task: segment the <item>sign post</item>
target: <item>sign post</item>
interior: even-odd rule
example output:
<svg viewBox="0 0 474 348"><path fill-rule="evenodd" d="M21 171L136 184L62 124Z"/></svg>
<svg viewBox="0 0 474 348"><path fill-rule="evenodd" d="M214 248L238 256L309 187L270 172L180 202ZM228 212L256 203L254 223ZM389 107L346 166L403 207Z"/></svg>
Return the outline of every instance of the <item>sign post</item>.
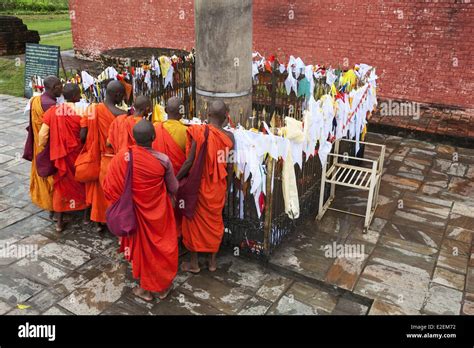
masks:
<svg viewBox="0 0 474 348"><path fill-rule="evenodd" d="M41 77L43 79L50 75L59 76L59 69L60 47L56 46L45 45L30 43L26 43L25 60L24 96L30 99L33 95L33 86L32 77L37 76Z"/></svg>

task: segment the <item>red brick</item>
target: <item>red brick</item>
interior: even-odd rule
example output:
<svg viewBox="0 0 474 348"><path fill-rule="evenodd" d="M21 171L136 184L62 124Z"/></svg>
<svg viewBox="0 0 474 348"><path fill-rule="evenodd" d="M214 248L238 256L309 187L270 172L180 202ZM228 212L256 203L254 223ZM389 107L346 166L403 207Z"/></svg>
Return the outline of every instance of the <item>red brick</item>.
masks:
<svg viewBox="0 0 474 348"><path fill-rule="evenodd" d="M328 63L338 67L346 57L351 64L362 62L376 66L379 77L385 71L379 82L379 96L464 107L473 107L471 92L474 75L470 62L474 44L472 38L474 31L474 4L463 1L381 0L376 2L372 0L348 1L319 0L290 2L286 0L253 0L254 20L254 49L265 55L276 54L287 59L289 55L300 56L308 64ZM190 49L194 44L194 5L192 0L161 1L157 0L130 1L124 0L70 0L70 9L74 11L75 17L72 22L73 39L76 50L88 55L97 55L100 51L112 48L138 46L180 48ZM294 10L294 20L290 21L287 14L290 9ZM179 20L180 9L184 11L185 19ZM403 19L398 19L398 11L403 11ZM453 66L453 58L457 58L458 66Z"/></svg>

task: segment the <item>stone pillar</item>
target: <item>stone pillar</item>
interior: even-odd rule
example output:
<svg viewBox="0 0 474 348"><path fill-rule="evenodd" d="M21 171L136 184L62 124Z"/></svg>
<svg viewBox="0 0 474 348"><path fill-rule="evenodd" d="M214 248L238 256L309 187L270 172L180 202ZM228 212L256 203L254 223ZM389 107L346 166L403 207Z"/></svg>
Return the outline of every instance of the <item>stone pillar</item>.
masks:
<svg viewBox="0 0 474 348"><path fill-rule="evenodd" d="M252 115L252 31L253 24L252 17L252 0L195 0L195 33L196 67L196 92L197 114L201 113L203 118L207 115L206 106L216 99L223 99L230 109L230 114L234 122L240 122L245 126L245 120Z"/></svg>

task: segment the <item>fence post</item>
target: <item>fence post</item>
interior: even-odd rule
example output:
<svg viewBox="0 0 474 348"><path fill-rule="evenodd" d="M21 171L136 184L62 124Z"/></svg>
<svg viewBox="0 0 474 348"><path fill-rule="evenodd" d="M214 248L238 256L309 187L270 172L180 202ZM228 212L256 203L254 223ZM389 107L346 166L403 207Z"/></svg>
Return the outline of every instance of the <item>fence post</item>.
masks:
<svg viewBox="0 0 474 348"><path fill-rule="evenodd" d="M272 205L273 201L272 194L272 179L274 170L275 160L268 155L266 162L267 173L266 176L267 180L266 181L266 186L265 209L264 232L264 254L267 259L270 255L270 236L272 229Z"/></svg>
<svg viewBox="0 0 474 348"><path fill-rule="evenodd" d="M269 123L274 114L276 106L276 93L277 83L276 68L275 70L276 65L275 61L273 62L272 62L271 83L271 103L267 121L265 120L268 124Z"/></svg>

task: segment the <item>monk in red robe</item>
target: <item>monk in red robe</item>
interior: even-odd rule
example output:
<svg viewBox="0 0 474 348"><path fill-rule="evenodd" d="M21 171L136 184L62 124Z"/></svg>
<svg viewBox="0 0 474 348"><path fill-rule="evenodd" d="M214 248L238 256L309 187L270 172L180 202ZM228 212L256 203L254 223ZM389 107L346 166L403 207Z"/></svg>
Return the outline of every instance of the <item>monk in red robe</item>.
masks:
<svg viewBox="0 0 474 348"><path fill-rule="evenodd" d="M118 201L124 190L125 175L129 161L128 151L132 151L132 193L137 222L137 232L129 237L122 237L120 251L124 252L125 258L132 263L133 276L140 279L140 286L133 289L135 295L148 301L153 299L151 292L159 292L159 299L164 299L169 293L178 268L178 253L177 234L172 203L169 195L175 195L179 184L173 172L173 168L167 156L152 149L151 145L155 137L153 125L148 120L142 120L134 127L133 132L137 144L118 153L111 162L104 183L104 191L108 199L112 202Z"/></svg>
<svg viewBox="0 0 474 348"><path fill-rule="evenodd" d="M232 174L232 163L221 158L227 158L227 156L234 145L234 138L232 133L226 131L222 128L226 121L227 108L224 102L219 100L213 102L210 107L209 120L209 125L190 126L187 131L188 135L187 148L187 158L177 175L178 180L186 176L191 168L205 140L205 127L209 128L207 147L207 152L204 156L204 164L196 209L193 217L189 219L183 215L182 228L183 243L190 252L190 262L182 263L182 270L194 273L200 272L198 260L198 252L210 253L208 267L211 272L217 269L216 256L220 246L224 231L222 212L225 204L228 181Z"/></svg>
<svg viewBox="0 0 474 348"><path fill-rule="evenodd" d="M100 158L100 176L97 180L86 183L86 203L91 206L91 210L90 219L97 223L96 231L99 232L103 230L106 220L106 210L109 204L105 197L102 189L101 178L105 177L108 165L113 156L113 152L112 148L106 146L109 128L115 117L128 113L115 105L122 103L125 91L124 87L120 82L113 80L107 85L106 92L106 97L103 103L95 104L91 106L81 120L81 127L80 135L86 149L97 147L99 148L98 155Z"/></svg>
<svg viewBox="0 0 474 348"><path fill-rule="evenodd" d="M63 95L67 102L50 108L43 116L43 124L41 129L39 142L41 146L45 145L49 137L50 145L50 157L58 171L53 176L54 183L53 190L53 208L57 215L57 224L56 228L57 232L63 231L63 212L85 210L87 206L85 200L85 189L84 184L80 183L75 180L75 162L82 148L82 144L80 140L80 121L84 110L78 107L74 104L80 101L80 90L77 84L66 84L63 89Z"/></svg>
<svg viewBox="0 0 474 348"><path fill-rule="evenodd" d="M165 110L169 119L164 122L159 122L155 123L156 138L152 145L154 149L167 155L170 159L173 165L174 170L176 175L178 173L186 158L185 150L187 135L187 127L179 120L183 117L180 111L184 109L180 99L176 97L171 97L168 101Z"/></svg>
<svg viewBox="0 0 474 348"><path fill-rule="evenodd" d="M116 117L114 121L111 123L108 135L108 143L112 148L114 154L127 149L131 146L136 144L133 135L133 127L142 119L150 117L152 110L152 104L149 97L141 95L137 97L134 106L134 114L129 116L127 115L123 115Z"/></svg>
<svg viewBox="0 0 474 348"><path fill-rule="evenodd" d="M52 107L56 105L56 98L61 96L62 92L62 83L56 76L49 76L44 79L45 92L40 96L33 97L30 102L30 114L31 120L30 125L33 135L33 154L30 178L30 194L32 202L39 207L50 212L50 218L54 220L53 201L53 177L51 176L44 178L38 174L36 164L36 156L44 150L44 145L39 145L40 130L43 123L43 117L45 112Z"/></svg>
<svg viewBox="0 0 474 348"><path fill-rule="evenodd" d="M152 145L153 149L167 155L172 163L175 175L178 173L186 158L185 151L187 135L187 127L180 120L185 111L181 101L178 97L172 97L167 101L166 112L169 119L164 122L159 122L155 123L156 138ZM175 216L177 225L178 235L181 236L181 230L182 218L178 209L175 209Z"/></svg>

